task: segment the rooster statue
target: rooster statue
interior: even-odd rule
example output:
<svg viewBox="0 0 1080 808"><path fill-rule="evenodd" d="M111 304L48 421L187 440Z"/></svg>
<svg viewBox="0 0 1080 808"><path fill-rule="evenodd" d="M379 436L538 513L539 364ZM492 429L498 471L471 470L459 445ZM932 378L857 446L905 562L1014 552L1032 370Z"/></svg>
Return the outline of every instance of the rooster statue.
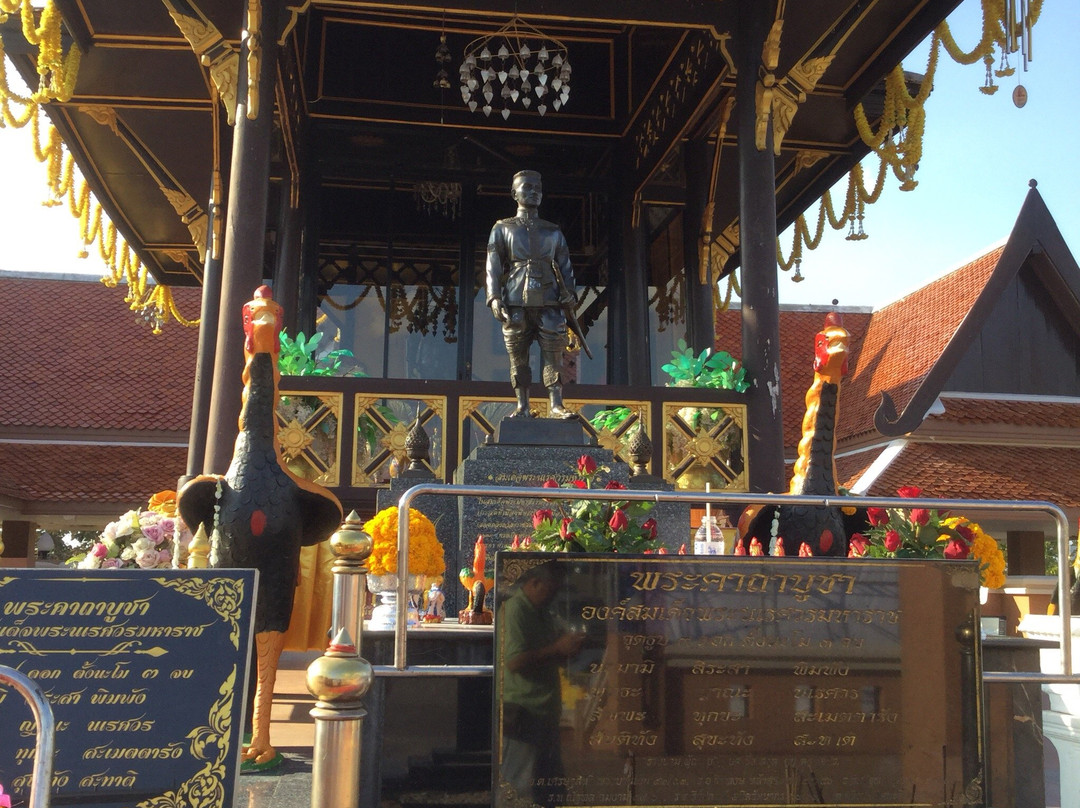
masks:
<svg viewBox="0 0 1080 808"><path fill-rule="evenodd" d="M832 312L826 315L824 327L815 337L814 380L805 396L806 410L802 423L802 435L788 493L795 495L837 495L834 455L840 384L848 369L849 334L843 326L841 314ZM748 552L753 539L757 539L763 548L769 548L774 555L798 556L804 544L812 555L845 556L849 550L843 510L835 506L782 505L778 506L749 506L739 519L737 542ZM781 552L777 552L775 544L782 544Z"/></svg>
<svg viewBox="0 0 1080 808"><path fill-rule="evenodd" d="M474 548L473 562L471 567L463 567L459 573L459 579L468 593L467 607L459 612L459 622L465 624L488 625L492 623L493 613L484 607L486 595L494 587L494 579L485 575L486 559L486 547L483 535L478 535Z"/></svg>
<svg viewBox="0 0 1080 808"><path fill-rule="evenodd" d="M289 626L298 576L300 547L319 543L330 536L342 521L342 506L331 492L292 473L284 464L277 435L276 406L278 398L278 356L282 311L267 286L261 286L243 309L243 323L246 336L243 402L233 457L226 475L200 475L184 486L178 497L178 508L187 525L203 525L212 533L211 566L253 568L259 571L255 624L257 676L251 743L243 748L242 759L248 766L265 767L279 757L270 743L269 730L274 685L285 633Z"/></svg>

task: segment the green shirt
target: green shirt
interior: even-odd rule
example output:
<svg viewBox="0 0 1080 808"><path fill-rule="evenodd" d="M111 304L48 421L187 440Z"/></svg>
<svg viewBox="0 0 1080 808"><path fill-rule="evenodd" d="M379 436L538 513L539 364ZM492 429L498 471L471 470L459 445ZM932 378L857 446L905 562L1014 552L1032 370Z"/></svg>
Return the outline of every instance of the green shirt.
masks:
<svg viewBox="0 0 1080 808"><path fill-rule="evenodd" d="M509 670L508 662L519 654L549 646L564 633L555 616L545 609L536 608L520 588L502 605L496 622L501 640L500 663L502 667L502 701L519 705L537 715L557 716L561 711L561 694L559 669L561 661L558 657L552 656L516 672Z"/></svg>

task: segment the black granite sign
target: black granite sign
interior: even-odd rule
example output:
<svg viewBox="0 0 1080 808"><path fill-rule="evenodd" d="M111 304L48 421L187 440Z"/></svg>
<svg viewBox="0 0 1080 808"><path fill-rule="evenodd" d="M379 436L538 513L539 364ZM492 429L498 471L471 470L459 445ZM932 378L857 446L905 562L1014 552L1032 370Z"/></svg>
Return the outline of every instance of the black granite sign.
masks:
<svg viewBox="0 0 1080 808"><path fill-rule="evenodd" d="M578 459L585 454L597 462L598 470L592 481L593 489L603 489L610 479L629 485L629 465L615 459L612 451L598 447L540 446L494 444L477 447L456 471L455 482L459 484L541 488L548 479L564 485L580 478L577 469ZM478 534L484 535L489 551L509 547L515 535L528 536L533 532L532 518L536 510L549 507L539 498L470 497L460 500L461 556L463 565L471 559L471 546ZM660 503L654 512L659 524L658 538L673 553L690 535L689 505L680 503Z"/></svg>
<svg viewBox="0 0 1080 808"><path fill-rule="evenodd" d="M256 575L255 570L112 570L0 569L0 664L17 669L42 687L55 713L56 733L51 805L91 804L100 808L172 808L197 805L212 808L232 805L239 763ZM0 687L0 782L20 806L29 798L37 729L30 708L14 687Z"/></svg>
<svg viewBox="0 0 1080 808"><path fill-rule="evenodd" d="M977 698L978 574L974 562L954 562L653 556L627 557L502 552L497 555L495 767L493 790L496 806L758 806L805 803L892 806L965 804L982 794Z"/></svg>
<svg viewBox="0 0 1080 808"><path fill-rule="evenodd" d="M477 447L456 472L455 482L460 484L540 488L550 478L562 485L578 478L577 460L586 453L597 462L599 469L593 480L594 487L601 488L611 479L627 484L629 472L627 464L614 462L612 452L597 447L535 446L494 444ZM540 498L469 497L460 499L461 555L464 564L471 560L471 547L478 535L484 535L489 552L509 546L516 535L529 536L533 531L532 519L535 511L546 506Z"/></svg>

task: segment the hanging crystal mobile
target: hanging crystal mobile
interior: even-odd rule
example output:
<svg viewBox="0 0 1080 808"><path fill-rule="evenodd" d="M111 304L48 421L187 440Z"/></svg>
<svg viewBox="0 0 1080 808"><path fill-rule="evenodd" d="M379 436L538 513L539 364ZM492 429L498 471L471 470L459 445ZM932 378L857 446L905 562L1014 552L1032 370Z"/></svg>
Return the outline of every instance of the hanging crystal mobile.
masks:
<svg viewBox="0 0 1080 808"><path fill-rule="evenodd" d="M512 105L519 104L525 109L530 109L535 100L537 112L542 116L551 108L557 111L569 100L572 69L566 45L536 29L515 16L508 24L494 34L476 39L466 49L460 69L461 91L463 101L473 113L479 109L486 116L491 116L497 95L501 106L499 111L504 120L509 117Z"/></svg>
<svg viewBox="0 0 1080 808"><path fill-rule="evenodd" d="M435 60L439 67L434 81L433 86L439 89L450 89L451 85L448 73L445 66L452 60L452 56L446 40L446 33L440 34L440 41L435 54Z"/></svg>

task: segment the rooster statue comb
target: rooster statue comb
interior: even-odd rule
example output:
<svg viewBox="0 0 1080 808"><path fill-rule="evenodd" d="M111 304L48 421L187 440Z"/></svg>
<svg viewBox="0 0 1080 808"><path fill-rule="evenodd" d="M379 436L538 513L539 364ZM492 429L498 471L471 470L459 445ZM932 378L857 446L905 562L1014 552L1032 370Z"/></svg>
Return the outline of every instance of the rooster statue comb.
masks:
<svg viewBox="0 0 1080 808"><path fill-rule="evenodd" d="M211 566L253 568L259 571L255 624L258 673L251 743L243 752L244 759L258 765L270 763L277 756L269 741L270 709L277 666L292 613L301 548L327 539L342 521L342 508L336 497L323 487L297 476L284 464L277 435L278 370L277 366L282 310L267 286L261 286L243 309L245 363L242 411L231 464L224 475L201 475L191 480L178 494L178 508L187 525L204 525L214 538L211 554Z"/></svg>

